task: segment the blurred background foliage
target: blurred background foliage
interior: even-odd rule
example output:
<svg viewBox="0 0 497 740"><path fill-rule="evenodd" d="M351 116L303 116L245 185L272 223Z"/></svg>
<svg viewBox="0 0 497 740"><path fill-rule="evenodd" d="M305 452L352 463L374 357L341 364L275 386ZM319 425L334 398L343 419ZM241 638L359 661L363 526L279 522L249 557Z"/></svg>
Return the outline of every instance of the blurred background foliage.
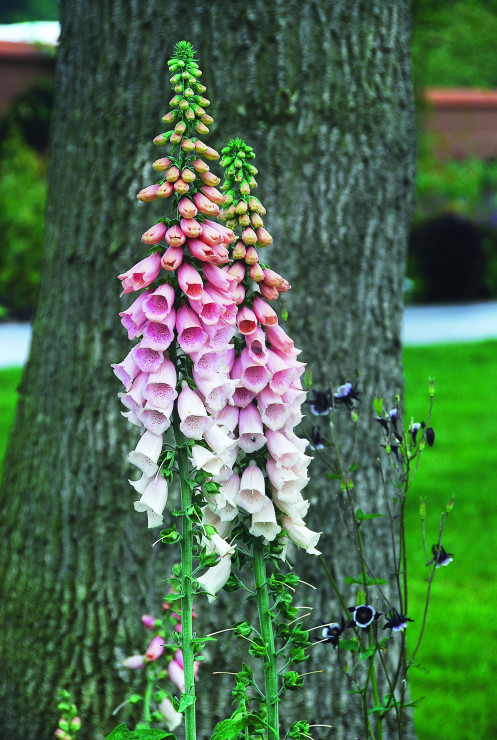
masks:
<svg viewBox="0 0 497 740"><path fill-rule="evenodd" d="M497 161L476 159L441 161L435 154L435 146L424 126L426 107L422 92L427 86L497 88L497 57L494 50L497 33L497 0L414 0L412 52L414 81L416 91L419 138L418 147L417 202L410 242L406 287L406 301L425 303L456 302L497 299ZM0 226L3 236L3 248L0 253L0 315L11 320L29 320L34 313L39 275L42 239L49 123L53 99L53 84L43 80L20 94L0 121ZM0 24L28 20L52 20L58 17L58 0L3 0L0 12Z"/></svg>

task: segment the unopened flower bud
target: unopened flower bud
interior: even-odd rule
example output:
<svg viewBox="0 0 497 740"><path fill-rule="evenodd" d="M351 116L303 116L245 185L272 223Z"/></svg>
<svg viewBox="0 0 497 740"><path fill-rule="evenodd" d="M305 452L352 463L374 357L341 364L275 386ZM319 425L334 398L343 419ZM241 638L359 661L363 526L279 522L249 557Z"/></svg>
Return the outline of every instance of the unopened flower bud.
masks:
<svg viewBox="0 0 497 740"><path fill-rule="evenodd" d="M257 228L256 232L257 236L257 241L258 245L264 247L270 245L273 241L273 239L269 232L261 226L261 227Z"/></svg>
<svg viewBox="0 0 497 740"><path fill-rule="evenodd" d="M250 187L248 183L244 180L241 184L240 189L241 194L244 195L249 195L250 193Z"/></svg>
<svg viewBox="0 0 497 740"><path fill-rule="evenodd" d="M177 133L182 134L185 132L186 128L186 126L184 122L180 121L175 125L174 129L176 132Z"/></svg>
<svg viewBox="0 0 497 740"><path fill-rule="evenodd" d="M190 139L186 138L181 142L181 146L184 151L188 152L194 150L195 146L193 141Z"/></svg>
<svg viewBox="0 0 497 740"><path fill-rule="evenodd" d="M146 614L141 617L142 624L149 630L153 630L155 625L155 621L156 621L154 617Z"/></svg>
<svg viewBox="0 0 497 740"><path fill-rule="evenodd" d="M195 150L200 153L205 155L205 153L209 148L206 144L199 139L195 139Z"/></svg>
<svg viewBox="0 0 497 740"><path fill-rule="evenodd" d="M264 273L262 269L258 263L256 263L249 266L249 273L252 280L259 283L264 280Z"/></svg>
<svg viewBox="0 0 497 740"><path fill-rule="evenodd" d="M158 184L154 184L147 187L141 190L137 195L137 199L144 202L148 202L156 200L158 196L157 192L160 186Z"/></svg>
<svg viewBox="0 0 497 740"><path fill-rule="evenodd" d="M247 213L239 215L238 218L238 222L240 226L245 227L250 226L251 222L248 213Z"/></svg>
<svg viewBox="0 0 497 740"><path fill-rule="evenodd" d="M185 182L182 178L179 178L176 182L175 181L173 186L175 191L176 192L181 195L182 195L186 194L189 190L189 184Z"/></svg>
<svg viewBox="0 0 497 740"><path fill-rule="evenodd" d="M134 655L130 656L123 661L123 665L128 668L134 670L140 669L144 667L145 663L143 655Z"/></svg>
<svg viewBox="0 0 497 740"><path fill-rule="evenodd" d="M185 182L190 183L194 182L196 176L194 172L187 168L186 168L182 170L181 177Z"/></svg>
<svg viewBox="0 0 497 740"><path fill-rule="evenodd" d="M162 145L167 143L172 137L172 131L171 131L160 134L153 139L153 143L156 145Z"/></svg>
<svg viewBox="0 0 497 740"><path fill-rule="evenodd" d="M213 173L209 171L209 172L204 173L200 173L200 177L205 185L212 186L214 187L220 183L220 178L218 177Z"/></svg>
<svg viewBox="0 0 497 740"><path fill-rule="evenodd" d="M157 636L153 638L149 645L145 654L146 660L151 662L156 660L161 657L164 651L164 639L161 635L157 635Z"/></svg>
<svg viewBox="0 0 497 740"><path fill-rule="evenodd" d="M421 498L420 501L419 510L419 514L421 519L425 519L427 514L427 510L426 499Z"/></svg>
<svg viewBox="0 0 497 740"><path fill-rule="evenodd" d="M152 167L157 171L164 171L168 169L171 164L171 160L168 158L160 158L153 162Z"/></svg>
<svg viewBox="0 0 497 740"><path fill-rule="evenodd" d="M176 132L172 132L170 139L171 143L175 143L174 144L182 142L181 141L181 135Z"/></svg>
<svg viewBox="0 0 497 740"><path fill-rule="evenodd" d="M263 221L259 214L255 212L250 217L251 224L256 230L262 227L263 227Z"/></svg>
<svg viewBox="0 0 497 740"><path fill-rule="evenodd" d="M199 173L204 173L208 172L210 168L209 167L204 161L199 158L198 158L194 160L193 165L194 169ZM194 145L196 149L196 146L197 142L196 141Z"/></svg>
<svg viewBox="0 0 497 740"><path fill-rule="evenodd" d="M71 737L65 731L60 728L57 728L54 733L55 737L59 740L71 740Z"/></svg>
<svg viewBox="0 0 497 740"><path fill-rule="evenodd" d="M175 111L170 111L162 117L162 121L166 123L173 123L177 115L177 111L173 110Z"/></svg>
<svg viewBox="0 0 497 740"><path fill-rule="evenodd" d="M218 159L219 155L217 151L210 147L207 147L204 151L204 155L206 159L214 161Z"/></svg>
<svg viewBox="0 0 497 740"><path fill-rule="evenodd" d="M235 212L235 208L233 204L232 204L227 208L223 209L222 214L222 215L226 220L234 218L236 216ZM225 203L226 205L226 200Z"/></svg>
<svg viewBox="0 0 497 740"><path fill-rule="evenodd" d="M202 121L198 121L195 127L196 131L200 134L205 134L209 133L209 129L208 128Z"/></svg>
<svg viewBox="0 0 497 740"><path fill-rule="evenodd" d="M170 246L177 247L181 246L186 240L185 235L178 224L174 224L168 228L165 234L165 240Z"/></svg>
<svg viewBox="0 0 497 740"><path fill-rule="evenodd" d="M206 113L205 113L202 115L201 122L207 125L211 125L212 124L214 120L212 116Z"/></svg>
<svg viewBox="0 0 497 740"><path fill-rule="evenodd" d="M261 294L265 299L270 301L278 299L279 294L276 288L267 284L265 281L259 283L259 287Z"/></svg>
<svg viewBox="0 0 497 740"><path fill-rule="evenodd" d="M254 245L257 241L257 236L255 232L251 227L246 227L242 233L242 238L243 242L247 245Z"/></svg>
<svg viewBox="0 0 497 740"><path fill-rule="evenodd" d="M173 191L173 184L171 183L166 181L158 188L157 195L160 198L166 198L170 196Z"/></svg>
<svg viewBox="0 0 497 740"><path fill-rule="evenodd" d="M194 93L192 89L191 88L187 88L184 93L185 97L190 99L194 97Z"/></svg>
<svg viewBox="0 0 497 740"><path fill-rule="evenodd" d="M182 197L178 204L178 209L182 217L188 219L193 218L197 215L198 211L196 206L189 198Z"/></svg>
<svg viewBox="0 0 497 740"><path fill-rule="evenodd" d="M257 187L257 183L255 179L252 177L249 181L249 186L251 189L255 189Z"/></svg>
<svg viewBox="0 0 497 740"><path fill-rule="evenodd" d="M187 100L186 99L182 99L179 104L179 109L184 111L188 109L189 105Z"/></svg>
<svg viewBox="0 0 497 740"><path fill-rule="evenodd" d="M224 195L220 191L213 187L207 185L203 185L200 189L203 194L213 203L219 205L224 202Z"/></svg>
<svg viewBox="0 0 497 740"><path fill-rule="evenodd" d="M71 720L69 729L74 732L78 732L81 727L82 722L80 717L76 716Z"/></svg>
<svg viewBox="0 0 497 740"><path fill-rule="evenodd" d="M277 287L283 283L284 279L283 277L274 271L268 268L264 268L264 280L267 284L277 288Z"/></svg>
<svg viewBox="0 0 497 740"><path fill-rule="evenodd" d="M238 241L235 245L233 249L232 257L236 260L240 260L244 259L246 252L246 248L242 241Z"/></svg>
<svg viewBox="0 0 497 740"><path fill-rule="evenodd" d="M447 502L446 509L447 513L449 513L452 511L454 504L454 497L452 496L448 503Z"/></svg>
<svg viewBox="0 0 497 740"><path fill-rule="evenodd" d="M179 168L175 165L173 165L167 170L166 175L166 181L174 183L180 176L180 172Z"/></svg>
<svg viewBox="0 0 497 740"><path fill-rule="evenodd" d="M188 107L186 111L186 116L187 120L192 121L195 119L195 114L192 108L190 107Z"/></svg>
<svg viewBox="0 0 497 740"><path fill-rule="evenodd" d="M256 249L252 246L249 246L246 250L245 258L244 259L247 264L250 265L256 264L259 260L258 254Z"/></svg>
<svg viewBox="0 0 497 740"><path fill-rule="evenodd" d="M164 238L167 228L165 223L161 222L156 224L146 231L141 237L142 241L146 244L154 245L159 243Z"/></svg>
<svg viewBox="0 0 497 740"><path fill-rule="evenodd" d="M227 272L235 277L238 283L242 282L245 277L246 269L244 263L240 261L236 261L228 268Z"/></svg>
<svg viewBox="0 0 497 740"><path fill-rule="evenodd" d="M170 103L169 103L171 107L177 107L181 101L181 98L177 95L175 95L170 101Z"/></svg>
<svg viewBox="0 0 497 740"><path fill-rule="evenodd" d="M239 215L246 213L248 209L247 203L243 200L239 200L235 207L235 212Z"/></svg>
<svg viewBox="0 0 497 740"><path fill-rule="evenodd" d="M236 229L238 226L238 220L237 218L233 218L226 221L226 226L231 229Z"/></svg>
<svg viewBox="0 0 497 740"><path fill-rule="evenodd" d="M199 93L203 93L206 91L206 87L202 84L197 82L196 84L197 90Z"/></svg>

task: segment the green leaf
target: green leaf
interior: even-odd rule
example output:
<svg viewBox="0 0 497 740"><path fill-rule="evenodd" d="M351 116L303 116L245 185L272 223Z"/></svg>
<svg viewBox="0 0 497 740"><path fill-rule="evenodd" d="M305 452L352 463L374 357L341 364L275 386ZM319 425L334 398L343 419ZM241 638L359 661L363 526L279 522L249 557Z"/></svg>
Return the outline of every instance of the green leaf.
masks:
<svg viewBox="0 0 497 740"><path fill-rule="evenodd" d="M366 520L384 516L384 514L365 514L363 510L360 507L356 512L356 520L360 523Z"/></svg>
<svg viewBox="0 0 497 740"><path fill-rule="evenodd" d="M359 649L359 645L355 639L340 639L339 644L340 648L348 650L352 653L356 653Z"/></svg>
<svg viewBox="0 0 497 740"><path fill-rule="evenodd" d="M125 723L121 723L107 736L105 740L119 740L130 739L132 734L128 728Z"/></svg>
<svg viewBox="0 0 497 740"><path fill-rule="evenodd" d="M376 649L375 647L372 647L360 652L358 656L358 660L361 661L365 660L371 657L375 654Z"/></svg>
<svg viewBox="0 0 497 740"><path fill-rule="evenodd" d="M261 718L254 714L244 714L240 711L236 711L232 717L222 721L216 725L212 734L210 740L233 740L247 727L254 729L269 727Z"/></svg>
<svg viewBox="0 0 497 740"><path fill-rule="evenodd" d="M143 698L142 696L137 694L132 694L128 699L128 703L132 704L136 704L143 700Z"/></svg>
<svg viewBox="0 0 497 740"><path fill-rule="evenodd" d="M196 700L196 696L194 696L187 694L183 694L180 701L179 705L178 712L183 713L186 709L188 707L194 704Z"/></svg>

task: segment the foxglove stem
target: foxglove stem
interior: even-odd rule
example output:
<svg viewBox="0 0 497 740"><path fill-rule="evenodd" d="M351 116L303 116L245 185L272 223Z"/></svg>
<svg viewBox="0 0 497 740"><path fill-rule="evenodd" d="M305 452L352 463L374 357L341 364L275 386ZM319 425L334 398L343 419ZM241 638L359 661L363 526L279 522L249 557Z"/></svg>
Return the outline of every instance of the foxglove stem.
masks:
<svg viewBox="0 0 497 740"><path fill-rule="evenodd" d="M147 683L144 696L143 707L144 724L146 725L146 728L150 728L152 719L151 712L151 704L152 694L156 680L156 671L152 669L147 670Z"/></svg>
<svg viewBox="0 0 497 740"><path fill-rule="evenodd" d="M279 740L278 684L277 659L275 651L273 628L270 612L269 598L266 569L266 564L264 554L264 548L261 538L255 537L253 541L253 561L257 603L261 636L267 648L267 652L264 664L265 694L268 730L268 740Z"/></svg>
<svg viewBox="0 0 497 740"><path fill-rule="evenodd" d="M192 493L188 483L188 455L185 443L186 440L179 427L180 421L176 406L173 412L173 426L176 444L176 458L180 482L181 496L182 523L181 532L182 536L181 543L181 611L182 637L181 648L184 668L185 694L195 697L194 670L194 656L192 646L193 637L192 632L192 622L193 600L192 587L193 553L193 526L190 517L186 512L192 503ZM195 740L196 736L195 703L193 702L184 710L185 722L185 740Z"/></svg>

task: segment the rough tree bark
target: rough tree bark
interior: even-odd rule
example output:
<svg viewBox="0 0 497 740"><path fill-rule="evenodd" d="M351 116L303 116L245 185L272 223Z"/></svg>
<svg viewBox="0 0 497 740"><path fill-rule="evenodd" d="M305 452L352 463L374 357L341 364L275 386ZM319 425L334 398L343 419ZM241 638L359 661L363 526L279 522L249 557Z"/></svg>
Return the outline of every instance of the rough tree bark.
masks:
<svg viewBox="0 0 497 740"><path fill-rule="evenodd" d="M316 385L359 379L363 400L356 487L369 509L382 509L374 463L377 440L368 431L371 396L383 393L391 400L402 387L400 333L406 236L411 213L415 144L409 51L409 3L386 0L253 0L247 4L216 1L99 0L90 4L61 0L62 29L57 72L58 99L54 116L43 278L30 355L22 381L20 402L4 469L1 534L1 644L2 666L0 736L12 740L49 738L56 724L55 691L60 686L73 690L84 719L81 740L101 740L115 722L109 714L127 693L129 676L119 663L125 655L143 648L144 635L138 619L143 611L157 611L174 554L151 546L154 537L134 513L126 457L137 436L119 416L118 384L109 367L129 350L117 316L121 305L116 275L141 258L139 235L154 220L154 206L137 203L134 193L153 180L151 139L159 132L170 94L166 62L176 41L186 38L196 47L216 123L208 143L219 149L231 136L243 136L256 152L261 196L268 210L267 225L275 239L269 261L294 284L287 301L290 328L312 369ZM334 738L362 737L356 704L348 698L346 681L332 668L336 657L319 645L308 670L325 667L326 672L312 677L291 711L334 726ZM332 507L335 493L318 474L308 492L315 505L308 526L325 530L321 549L339 579L355 570L349 546ZM207 680L199 692L201 738L207 738L216 718L223 717L230 702L230 676L223 676L215 687ZM297 566L320 587L315 602L316 623L335 617L338 607L316 564L308 557ZM227 640L210 649L211 669L236 670L240 659ZM385 568L386 537L378 528L377 551ZM215 607L201 618L201 629L218 624ZM231 599L222 595L223 613Z"/></svg>

